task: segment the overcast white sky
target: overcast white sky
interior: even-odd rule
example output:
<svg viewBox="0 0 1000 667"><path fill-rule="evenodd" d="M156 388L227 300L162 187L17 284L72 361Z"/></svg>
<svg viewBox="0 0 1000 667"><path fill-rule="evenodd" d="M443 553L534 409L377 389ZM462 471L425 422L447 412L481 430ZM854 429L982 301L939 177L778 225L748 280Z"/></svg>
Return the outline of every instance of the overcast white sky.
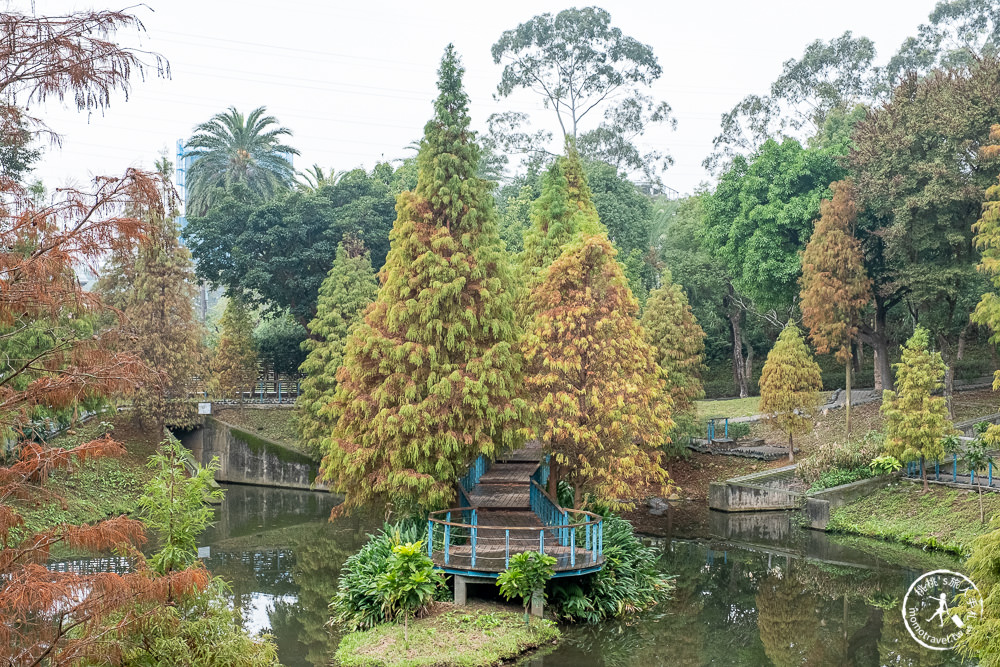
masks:
<svg viewBox="0 0 1000 667"><path fill-rule="evenodd" d="M165 55L173 69L170 80L136 80L128 102L119 94L108 111L88 116L50 104L38 112L65 138L62 148L50 148L35 173L50 187L85 180L95 174L117 174L130 165L150 166L164 147L174 154L176 139L188 137L194 126L231 105L246 112L262 104L295 134L289 142L302 152L295 165L301 170L314 163L339 171L412 154L406 147L421 136L435 93L436 68L446 43L454 42L464 61L474 126L482 130L490 113L510 109L532 112L538 123L555 124L538 99L526 94L497 103L492 97L502 68L492 62L489 48L502 32L542 12L555 12L573 5L545 0L362 2L306 0L146 0L150 8L137 8L148 30L142 46ZM651 92L674 107L678 130L657 129L644 138L645 145L672 153L676 163L663 175L664 183L685 194L710 177L700 168L719 126L719 116L749 92L765 93L786 59L800 56L805 45L816 38L829 39L849 29L874 39L883 62L932 10L935 0L840 0L837 4L788 0L670 2L606 1L600 4L612 14L613 24L652 47L665 72ZM37 0L34 11L41 14L93 7L118 8L114 5ZM28 0L12 0L7 7L31 12Z"/></svg>

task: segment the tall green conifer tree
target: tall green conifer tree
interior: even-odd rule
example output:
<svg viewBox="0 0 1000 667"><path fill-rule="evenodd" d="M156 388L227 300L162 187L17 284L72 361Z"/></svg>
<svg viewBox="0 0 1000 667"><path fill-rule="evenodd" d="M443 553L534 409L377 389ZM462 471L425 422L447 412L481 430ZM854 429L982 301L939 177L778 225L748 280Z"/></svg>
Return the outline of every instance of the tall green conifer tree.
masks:
<svg viewBox="0 0 1000 667"><path fill-rule="evenodd" d="M896 372L896 391L883 391L882 413L885 417L886 449L889 454L904 462L920 460L925 493L928 489L925 462L944 457L943 438L955 431L949 419L945 396L931 395L943 388L946 367L939 352L929 352L928 347L928 330L918 326L912 336L903 347L901 361L894 365Z"/></svg>
<svg viewBox="0 0 1000 667"><path fill-rule="evenodd" d="M243 401L243 391L251 390L258 377L258 358L252 335L254 327L254 323L248 308L238 298L230 297L219 324L220 332L219 342L211 362L211 369L216 390L220 392L223 398L237 397L241 405Z"/></svg>
<svg viewBox="0 0 1000 667"><path fill-rule="evenodd" d="M700 374L704 368L705 333L696 320L686 295L680 285L673 283L671 274L668 269L662 276L661 286L650 293L640 321L650 343L656 347L656 359L666 376L666 390L673 400L672 417L676 425L674 436L690 431L694 426L695 416L694 401L704 395ZM679 437L672 437L674 454L680 454L684 446Z"/></svg>
<svg viewBox="0 0 1000 667"><path fill-rule="evenodd" d="M312 337L302 342L302 346L309 354L300 367L300 372L306 375L301 384L301 392L297 401L299 412L298 428L303 443L313 454L322 454L322 441L331 436L334 425L329 416L328 406L335 394L337 372L342 364L344 345L351 327L360 319L365 309L374 299L377 292L377 283L368 252L361 241L347 236L338 246L333 264L319 291L316 316L307 326Z"/></svg>
<svg viewBox="0 0 1000 667"><path fill-rule="evenodd" d="M441 508L454 500L457 480L476 455L493 456L510 444L525 404L516 394L520 383L520 362L515 348L520 334L510 292L509 260L497 231L489 183L475 176L481 152L469 127L468 98L462 87L463 70L452 45L448 45L439 70L439 93L418 154L418 182L415 191L402 193L397 199L397 218L390 236L391 247L382 274L382 284L375 302L348 337L331 414L337 421L321 471L334 490L346 493L346 509L381 499L406 508Z"/></svg>
<svg viewBox="0 0 1000 667"><path fill-rule="evenodd" d="M567 139L566 154L555 160L543 177L542 194L532 205L531 224L524 237L524 250L520 257L523 274L529 279L528 289L532 288L544 279L544 272L560 255L577 234L591 235L605 231L592 200L591 192L587 183L582 161L571 140Z"/></svg>
<svg viewBox="0 0 1000 667"><path fill-rule="evenodd" d="M793 435L808 433L812 428L813 413L818 406L819 392L822 388L822 380L820 368L813 358L797 326L790 324L783 329L765 362L760 380L760 411L766 415L766 421L778 430L788 434L789 461L794 461Z"/></svg>

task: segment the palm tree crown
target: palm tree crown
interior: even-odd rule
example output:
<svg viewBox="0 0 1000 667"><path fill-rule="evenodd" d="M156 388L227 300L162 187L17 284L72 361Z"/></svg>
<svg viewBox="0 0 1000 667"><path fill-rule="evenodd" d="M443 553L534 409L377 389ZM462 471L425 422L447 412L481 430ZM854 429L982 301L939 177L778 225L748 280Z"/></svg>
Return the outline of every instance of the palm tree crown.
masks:
<svg viewBox="0 0 1000 667"><path fill-rule="evenodd" d="M196 157L186 176L188 213L201 216L211 207L217 188L226 188L237 183L243 184L251 195L265 199L271 197L278 191L290 188L295 184L295 173L290 156L299 155L299 151L281 142L281 137L293 135L291 130L277 125L277 118L267 115L265 106L258 107L245 117L232 106L224 113L216 114L211 120L196 127L195 133L186 145L185 157Z"/></svg>

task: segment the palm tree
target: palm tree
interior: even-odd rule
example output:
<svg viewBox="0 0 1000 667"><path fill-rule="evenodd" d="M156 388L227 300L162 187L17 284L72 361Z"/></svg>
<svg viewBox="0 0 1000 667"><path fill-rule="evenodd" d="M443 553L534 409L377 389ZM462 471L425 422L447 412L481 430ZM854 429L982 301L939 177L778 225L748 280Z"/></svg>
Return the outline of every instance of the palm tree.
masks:
<svg viewBox="0 0 1000 667"><path fill-rule="evenodd" d="M327 172L317 164L315 164L307 170L299 173L301 179L298 184L299 188L306 191L311 191L319 189L322 185L335 185L346 172L337 172L332 168Z"/></svg>
<svg viewBox="0 0 1000 667"><path fill-rule="evenodd" d="M294 187L296 174L291 161L292 155L299 155L299 151L281 142L282 137L292 135L291 130L277 125L277 118L265 115L266 107L260 106L245 117L232 106L224 113L216 114L211 120L196 127L195 133L186 145L185 157L195 158L186 176L188 214L202 215L212 206L217 187L225 188L238 183L243 184L251 196L267 199L279 191Z"/></svg>

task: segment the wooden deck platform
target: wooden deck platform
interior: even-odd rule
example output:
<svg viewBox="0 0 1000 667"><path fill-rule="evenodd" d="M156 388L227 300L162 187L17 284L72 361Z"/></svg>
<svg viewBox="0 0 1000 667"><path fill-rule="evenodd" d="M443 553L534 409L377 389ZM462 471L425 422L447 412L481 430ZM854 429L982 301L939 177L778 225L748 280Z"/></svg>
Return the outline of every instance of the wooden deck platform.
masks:
<svg viewBox="0 0 1000 667"><path fill-rule="evenodd" d="M599 570L603 563L603 556L595 545L578 544L574 547L570 535L572 529L545 526L532 507L532 476L541 464L542 452L539 443L533 442L524 448L503 453L465 494L470 506L476 510L475 543L475 558L473 558L472 526L459 521L449 526L448 550L434 547L432 558L437 566L450 572L472 576L493 577L506 569L509 556L526 551L540 551L556 558L556 576L572 576Z"/></svg>

